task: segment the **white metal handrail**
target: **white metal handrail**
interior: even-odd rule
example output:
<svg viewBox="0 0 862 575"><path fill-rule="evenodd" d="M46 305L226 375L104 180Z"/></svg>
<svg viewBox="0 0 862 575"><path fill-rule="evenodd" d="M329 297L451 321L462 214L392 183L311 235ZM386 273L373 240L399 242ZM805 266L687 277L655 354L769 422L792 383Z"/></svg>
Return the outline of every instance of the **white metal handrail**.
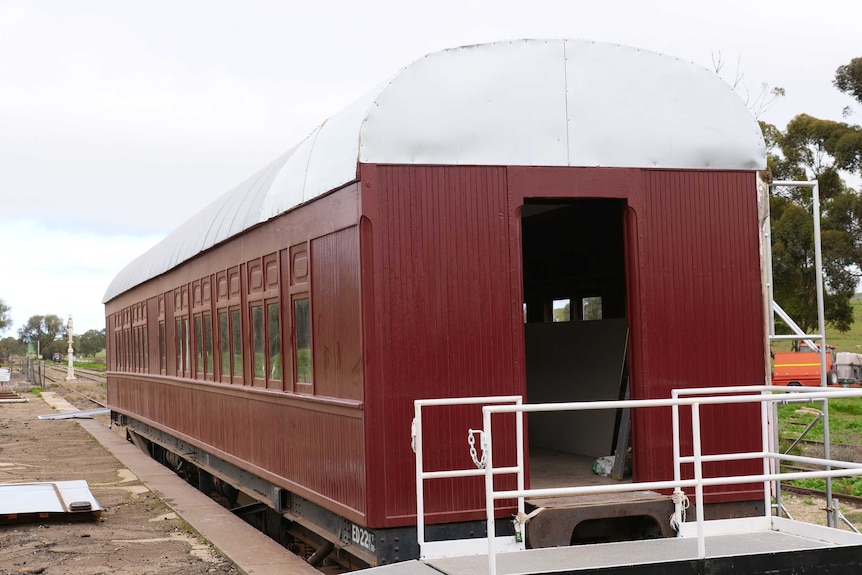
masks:
<svg viewBox="0 0 862 575"><path fill-rule="evenodd" d="M484 474L486 507L488 574L496 575L496 555L501 549L495 526L495 500L517 498L519 511L523 513L524 497L569 496L647 490L673 489L675 493L682 493L683 488L694 488L697 501L702 503L704 487L764 482L764 505L766 518L771 515L771 482L807 478L825 478L862 475L862 465L825 459L783 455L772 448L769 427L770 404L786 400L787 393L797 395L808 401L826 401L830 398L862 397L862 389L793 388L769 386L735 386L723 388L698 388L674 390L670 399L658 399L536 404L523 404L518 396L490 398L463 398L448 400L420 400L415 403L418 424L414 425L417 459L417 524L420 546L429 545L424 539L424 505L422 483L426 479ZM672 407L673 426L674 480L597 486L536 489L525 489L523 481L523 414L556 411L577 411L632 408ZM421 458L421 407L428 405L454 405L467 403L482 404L483 423L486 457L484 470L438 472L423 472ZM706 405L744 404L761 404L761 451L718 454L702 454L700 407ZM493 461L492 415L501 413L516 413L516 435L517 463L515 467L494 468ZM762 473L703 478L703 462L763 459ZM691 408L692 455L683 456L680 452L679 409L682 405ZM827 470L786 473L776 473L773 462L782 460L810 462L828 466ZM698 558L705 558L705 523L702 504L698 504L696 515ZM493 477L504 473L518 473L518 489L495 491ZM694 467L693 479L682 479L681 466L690 462ZM682 510L675 497L675 517L682 524Z"/></svg>
<svg viewBox="0 0 862 575"><path fill-rule="evenodd" d="M480 538L470 541L474 544L454 544L450 541L442 542L426 542L425 527L425 507L424 480L436 479L481 476L486 475L486 470L482 468L432 471L425 471L424 466L423 441L423 408L429 407L500 404L520 405L522 400L521 396L489 396L483 397L450 398L417 400L413 403L415 412L411 433L414 451L416 455L417 538L421 558L459 553L481 553L484 549L484 540ZM516 431L517 457L515 466L496 468L491 471L492 475L516 474L518 489L524 489L523 422L523 416L519 414L516 418ZM515 537L499 538L488 536L489 544L496 549L507 550L516 550L524 548L523 540L518 541ZM518 502L519 517L524 515L524 501L521 497ZM489 449L484 444L482 450Z"/></svg>

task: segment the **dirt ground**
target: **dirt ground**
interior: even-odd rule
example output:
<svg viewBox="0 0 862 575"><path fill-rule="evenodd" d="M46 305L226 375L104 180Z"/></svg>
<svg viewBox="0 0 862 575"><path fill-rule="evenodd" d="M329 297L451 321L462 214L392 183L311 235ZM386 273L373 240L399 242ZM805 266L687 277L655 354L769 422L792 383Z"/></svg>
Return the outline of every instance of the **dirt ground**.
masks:
<svg viewBox="0 0 862 575"><path fill-rule="evenodd" d="M38 420L36 416L54 411L37 395L22 393L31 400L27 403L0 403L0 483L86 479L95 498L105 510L100 519L77 522L60 521L10 524L0 524L0 575L42 573L46 575L73 574L95 575L100 574L137 575L239 573L238 569L199 536L125 468L84 429L73 420ZM19 384L17 389L27 389L26 383ZM14 373L13 385L20 376ZM95 405L77 405L91 409Z"/></svg>

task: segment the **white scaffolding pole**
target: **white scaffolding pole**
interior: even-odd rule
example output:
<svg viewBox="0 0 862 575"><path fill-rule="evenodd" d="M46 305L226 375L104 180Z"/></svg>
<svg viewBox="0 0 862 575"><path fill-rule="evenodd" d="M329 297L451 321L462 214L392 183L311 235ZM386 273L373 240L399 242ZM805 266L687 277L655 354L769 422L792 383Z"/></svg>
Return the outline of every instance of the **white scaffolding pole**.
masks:
<svg viewBox="0 0 862 575"><path fill-rule="evenodd" d="M772 273L771 220L767 203L766 233L770 234L764 248L767 271L769 298L772 305L772 311L769 315L769 341L792 339L802 339L799 335L808 335L804 340L812 345L811 339L819 340L818 350L820 357L820 385L825 387L827 383L826 347L825 342L825 315L821 235L821 219L818 181L778 181L770 182L770 191L776 187L810 188L812 193L812 213L814 228L815 268L816 296L818 319L818 334L801 334L801 330L781 309L774 300L774 290ZM831 460L828 401L825 397L822 402L823 422L824 459ZM826 477L827 524L831 527L836 527L833 520L832 477ZM790 336L779 336L775 334L774 315L780 309L779 315L797 334ZM779 481L776 485L781 486Z"/></svg>

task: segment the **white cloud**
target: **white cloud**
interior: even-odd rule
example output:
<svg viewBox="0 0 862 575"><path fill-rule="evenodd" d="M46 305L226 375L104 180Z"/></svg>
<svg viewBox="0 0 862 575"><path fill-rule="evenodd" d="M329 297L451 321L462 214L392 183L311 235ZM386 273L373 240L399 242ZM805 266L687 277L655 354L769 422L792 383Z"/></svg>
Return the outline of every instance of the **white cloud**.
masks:
<svg viewBox="0 0 862 575"><path fill-rule="evenodd" d="M76 333L104 328L104 308L100 302L110 281L129 261L159 241L164 236L106 236L83 232L71 232L47 228L38 222L25 220L16 222L3 222L0 226L0 242L4 270L0 275L0 296L11 309L14 328L0 336L17 336L17 331L31 316L55 314L65 319L71 313L74 317Z"/></svg>

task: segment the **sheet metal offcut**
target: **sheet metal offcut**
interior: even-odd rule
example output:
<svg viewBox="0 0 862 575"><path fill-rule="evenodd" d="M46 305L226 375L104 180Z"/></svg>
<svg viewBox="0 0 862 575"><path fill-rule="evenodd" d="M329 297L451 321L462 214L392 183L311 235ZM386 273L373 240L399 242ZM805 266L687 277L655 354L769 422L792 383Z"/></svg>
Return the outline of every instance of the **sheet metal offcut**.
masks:
<svg viewBox="0 0 862 575"><path fill-rule="evenodd" d="M74 418L81 419L89 419L96 415L111 413L109 408L95 408L97 409L68 411L51 414L39 415L37 419L44 420L49 420L70 419Z"/></svg>
<svg viewBox="0 0 862 575"><path fill-rule="evenodd" d="M0 523L26 522L58 518L69 519L97 519L103 510L89 489L88 483L84 480L0 484Z"/></svg>

